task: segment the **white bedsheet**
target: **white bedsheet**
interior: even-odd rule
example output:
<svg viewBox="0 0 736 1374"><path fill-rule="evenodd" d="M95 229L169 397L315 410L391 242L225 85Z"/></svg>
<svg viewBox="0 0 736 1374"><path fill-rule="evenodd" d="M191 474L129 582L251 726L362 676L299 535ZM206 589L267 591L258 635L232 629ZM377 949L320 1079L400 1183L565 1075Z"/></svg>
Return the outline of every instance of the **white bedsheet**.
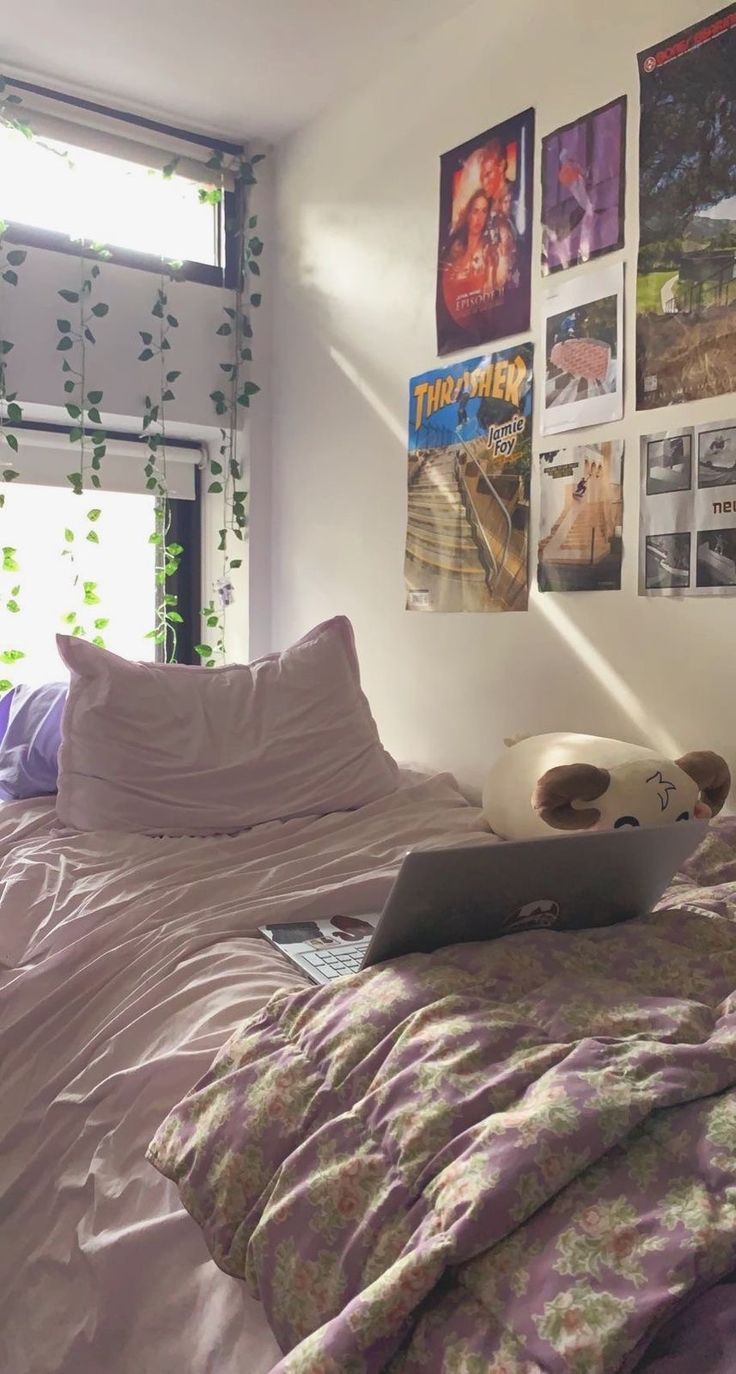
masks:
<svg viewBox="0 0 736 1374"><path fill-rule="evenodd" d="M261 922L376 910L384 900L403 850L416 843L463 843L485 835L477 810L465 803L448 778L407 775L397 794L354 813L261 826L239 836L186 840L58 831L52 802L0 806L0 1372L10 1374L267 1374L280 1355L258 1305L209 1259L198 1229L180 1208L175 1190L144 1161L143 1150L167 1111L204 1072L221 1043L279 987L301 985L301 975L253 932Z"/></svg>

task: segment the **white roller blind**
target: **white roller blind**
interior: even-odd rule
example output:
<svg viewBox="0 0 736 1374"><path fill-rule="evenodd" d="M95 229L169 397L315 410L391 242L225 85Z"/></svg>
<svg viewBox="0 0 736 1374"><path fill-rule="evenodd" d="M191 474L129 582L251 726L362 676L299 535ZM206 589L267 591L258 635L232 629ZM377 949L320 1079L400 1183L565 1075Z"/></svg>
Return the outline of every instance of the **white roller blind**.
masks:
<svg viewBox="0 0 736 1374"><path fill-rule="evenodd" d="M69 489L68 474L79 470L79 450L77 445L71 445L66 435L33 430L18 431L19 451L13 462L20 475L18 481L28 484L44 486L56 486ZM109 439L100 474L103 490L146 494L144 466L149 454L144 444L133 441ZM185 449L166 446L166 483L169 496L173 499L195 500L195 472L204 457L201 449ZM93 454L90 443L89 458Z"/></svg>

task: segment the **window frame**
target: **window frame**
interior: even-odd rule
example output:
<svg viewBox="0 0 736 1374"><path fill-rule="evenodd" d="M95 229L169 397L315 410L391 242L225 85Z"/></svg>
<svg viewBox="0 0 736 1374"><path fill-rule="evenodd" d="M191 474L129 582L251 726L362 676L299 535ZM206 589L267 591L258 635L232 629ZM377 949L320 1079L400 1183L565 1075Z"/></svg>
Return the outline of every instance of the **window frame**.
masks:
<svg viewBox="0 0 736 1374"><path fill-rule="evenodd" d="M19 91L57 101L60 105L80 109L120 121L121 125L143 128L211 152L241 158L245 156L244 145L212 136L199 134L143 116L124 111L76 96L72 96L10 75L3 75L7 85ZM222 288L232 286L238 278L239 247L237 229L237 191L225 190L220 204L214 207L220 261L218 265L187 260L171 274L176 280L193 282ZM99 255L90 242L73 239L61 232L9 221L4 237L6 241L24 247L39 248L99 260ZM106 244L109 254L105 260L111 263L157 274L161 274L161 256ZM23 107L18 106L18 113L22 117Z"/></svg>

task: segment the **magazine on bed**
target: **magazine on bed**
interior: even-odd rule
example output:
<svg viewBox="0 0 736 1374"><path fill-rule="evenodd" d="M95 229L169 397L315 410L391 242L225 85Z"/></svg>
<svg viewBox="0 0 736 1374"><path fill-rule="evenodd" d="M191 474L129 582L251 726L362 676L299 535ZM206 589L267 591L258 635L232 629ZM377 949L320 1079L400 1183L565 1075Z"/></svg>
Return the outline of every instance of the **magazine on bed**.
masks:
<svg viewBox="0 0 736 1374"><path fill-rule="evenodd" d="M260 933L273 944L314 981L322 983L347 973L356 972L360 967L371 937L379 919L379 912L360 916L338 915L326 920L314 920L259 926Z"/></svg>

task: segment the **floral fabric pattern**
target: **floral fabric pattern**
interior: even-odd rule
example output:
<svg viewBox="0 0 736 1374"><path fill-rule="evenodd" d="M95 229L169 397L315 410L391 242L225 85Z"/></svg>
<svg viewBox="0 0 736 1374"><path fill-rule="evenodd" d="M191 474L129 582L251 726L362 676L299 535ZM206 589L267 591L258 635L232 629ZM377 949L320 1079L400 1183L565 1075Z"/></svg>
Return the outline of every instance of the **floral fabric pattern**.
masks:
<svg viewBox="0 0 736 1374"><path fill-rule="evenodd" d="M535 932L418 955L320 987L278 995L225 1045L208 1075L171 1113L149 1147L148 1158L178 1186L217 1263L260 1297L284 1353L278 1374L613 1374L638 1368L655 1333L694 1296L733 1271L736 1257L736 821L719 822L652 915L623 926L572 934Z"/></svg>

